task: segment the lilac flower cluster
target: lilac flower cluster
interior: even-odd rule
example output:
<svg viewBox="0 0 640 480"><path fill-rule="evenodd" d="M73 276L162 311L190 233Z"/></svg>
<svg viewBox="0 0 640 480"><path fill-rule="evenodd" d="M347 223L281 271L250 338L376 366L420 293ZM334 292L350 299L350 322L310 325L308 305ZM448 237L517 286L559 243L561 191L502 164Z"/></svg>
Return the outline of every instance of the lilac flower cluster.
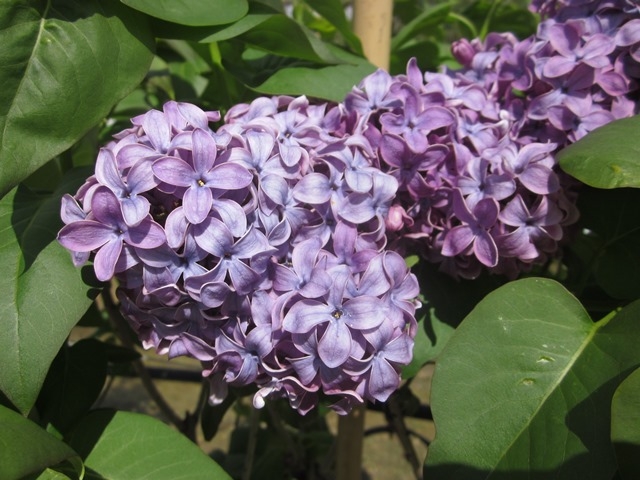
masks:
<svg viewBox="0 0 640 480"><path fill-rule="evenodd" d="M223 401L229 386L258 385L253 404L260 407L268 395L283 395L301 414L311 410L323 396L335 396L334 409L345 414L358 401L384 401L399 384L399 369L411 360L418 282L406 267L402 254L416 251L452 275L474 279L483 270L513 276L555 255L567 229L577 219L573 186L558 170L553 153L599 126L637 112L640 73L640 11L632 0L539 0L532 5L545 16L535 36L519 41L509 34L491 34L483 41L458 41L452 51L464 68L423 74L412 60L405 75L392 76L380 70L365 78L339 105L312 104L304 97L261 98L231 108L216 131L209 126L221 116L189 104L173 102L131 120L133 125L98 153L95 173L74 196L63 197L60 243L71 251L77 266L92 258L98 279L118 278L121 308L146 347L174 356L187 355L200 360L211 385L211 402Z"/></svg>
<svg viewBox="0 0 640 480"><path fill-rule="evenodd" d="M214 132L208 125L220 119L218 112L205 112L190 104L171 102L132 120L132 126L99 152L94 173L73 197L66 194L61 205L64 225L57 238L71 253L78 266L92 257L99 280L118 279L121 308L145 346L174 357L184 355L200 360L211 385L211 403L222 402L229 386L258 385L253 404L261 406L268 395L284 396L302 414L312 409L323 395L336 400L332 408L344 414L356 403L385 400L399 386L399 368L411 361L419 285L399 254L385 250L385 217L398 188L397 179L372 167L373 150L364 137L347 137L337 107L310 105L306 98L279 97L236 106L227 115L225 125Z"/></svg>
<svg viewBox="0 0 640 480"><path fill-rule="evenodd" d="M393 246L401 251L416 250L454 276L475 278L483 269L513 276L556 253L567 227L578 219L572 182L558 171L553 153L592 130L615 119L630 116L636 113L640 72L640 8L627 0L567 1L559 2L535 2L537 7L554 15L541 22L536 35L519 42L512 34L489 34L485 41L457 41L452 51L464 68L423 74L412 60L406 74L393 77L380 70L367 78L344 99L345 110L353 116L354 131L366 137L379 154L380 168L397 179L400 186L386 222Z"/></svg>

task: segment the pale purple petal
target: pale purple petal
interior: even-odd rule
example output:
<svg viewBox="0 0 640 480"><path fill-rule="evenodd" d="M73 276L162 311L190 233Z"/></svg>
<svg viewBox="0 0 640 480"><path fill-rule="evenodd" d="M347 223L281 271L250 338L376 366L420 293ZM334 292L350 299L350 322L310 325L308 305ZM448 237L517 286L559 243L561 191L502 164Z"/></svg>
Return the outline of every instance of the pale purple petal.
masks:
<svg viewBox="0 0 640 480"><path fill-rule="evenodd" d="M82 252L89 252L100 247L106 243L119 237L112 227L92 220L82 220L71 223L63 227L58 234L58 240L60 244L71 251Z"/></svg>
<svg viewBox="0 0 640 480"><path fill-rule="evenodd" d="M351 333L348 327L342 322L338 320L334 320L329 323L326 330L320 339L318 345L318 353L324 364L331 368L335 368L343 364L349 357L352 341Z"/></svg>
<svg viewBox="0 0 640 480"><path fill-rule="evenodd" d="M489 233L485 231L478 232L478 234L473 244L473 249L474 253L480 262L489 267L493 267L497 265L498 261L498 251L495 242Z"/></svg>
<svg viewBox="0 0 640 480"><path fill-rule="evenodd" d="M205 186L192 185L185 191L183 199L183 206L186 219L192 224L199 224L208 216L213 204L213 198L211 189Z"/></svg>
<svg viewBox="0 0 640 480"><path fill-rule="evenodd" d="M193 169L188 163L181 159L176 157L162 157L154 162L152 166L153 173L162 181L175 186L187 187L193 185L198 180L196 172Z"/></svg>
<svg viewBox="0 0 640 480"><path fill-rule="evenodd" d="M346 301L343 306L344 314L342 318L345 324L356 330L366 330L375 328L383 322L385 317L384 312L384 305L380 299L368 295L364 295L360 297L356 297Z"/></svg>
<svg viewBox="0 0 640 480"><path fill-rule="evenodd" d="M461 253L471 245L476 237L472 229L467 225L461 225L453 228L447 232L446 236L445 236L442 248L442 254L446 256L455 256Z"/></svg>
<svg viewBox="0 0 640 480"><path fill-rule="evenodd" d="M306 299L301 299L293 305L283 320L283 328L292 333L304 333L308 332L317 325L328 322L332 319L332 308L316 300Z"/></svg>
<svg viewBox="0 0 640 480"><path fill-rule="evenodd" d="M227 162L222 164L217 165L203 176L204 181L208 187L225 190L235 190L243 188L252 183L253 179L253 175L243 166L239 164Z"/></svg>
<svg viewBox="0 0 640 480"><path fill-rule="evenodd" d="M293 190L293 195L296 200L314 205L322 204L328 202L331 197L331 189L330 180L324 175L317 173L311 173L302 178L295 186Z"/></svg>
<svg viewBox="0 0 640 480"><path fill-rule="evenodd" d="M113 277L116 264L120 255L122 248L122 240L119 238L114 238L102 246L95 255L94 262L94 270L99 281L108 281Z"/></svg>
<svg viewBox="0 0 640 480"><path fill-rule="evenodd" d="M382 357L374 357L373 363L370 371L368 387L369 393L374 399L384 403L388 398L398 387L400 382L400 378L398 372Z"/></svg>

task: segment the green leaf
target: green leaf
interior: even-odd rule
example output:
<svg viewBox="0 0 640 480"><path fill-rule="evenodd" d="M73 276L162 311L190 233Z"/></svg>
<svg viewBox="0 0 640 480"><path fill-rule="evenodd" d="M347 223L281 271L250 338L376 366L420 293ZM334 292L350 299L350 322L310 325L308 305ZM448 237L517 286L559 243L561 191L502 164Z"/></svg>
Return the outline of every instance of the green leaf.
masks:
<svg viewBox="0 0 640 480"><path fill-rule="evenodd" d="M121 2L135 9L157 18L175 23L191 26L200 26L219 25L231 23L239 19L247 13L248 7L247 0L216 0L212 1L192 0L121 0Z"/></svg>
<svg viewBox="0 0 640 480"><path fill-rule="evenodd" d="M366 60L333 47L332 52L347 64L338 65L315 68L305 67L294 67L282 68L257 87L251 87L261 93L275 95L280 94L301 95L339 102L344 100L345 95L366 76L374 72L376 68Z"/></svg>
<svg viewBox="0 0 640 480"><path fill-rule="evenodd" d="M91 407L100 395L106 379L107 371L107 356L105 350L105 344L95 339L83 339L69 347L64 346L52 364L44 383L36 404L42 425L49 422L56 430L64 434L82 417L88 413Z"/></svg>
<svg viewBox="0 0 640 480"><path fill-rule="evenodd" d="M640 321L640 301L594 324L579 302L557 282L545 279L530 278L510 283L489 294L460 325L438 359L432 387L432 409L438 434L430 448L425 467L425 480L447 480L561 478L565 480L611 479L615 470L615 461L609 437L611 400L615 389L621 380L640 364Z"/></svg>
<svg viewBox="0 0 640 480"><path fill-rule="evenodd" d="M353 32L351 25L345 14L344 6L340 0L304 0L308 5L332 24L342 35L350 47L355 53L362 54L362 47L359 39Z"/></svg>
<svg viewBox="0 0 640 480"><path fill-rule="evenodd" d="M2 321L0 332L0 364L4 366L0 371L0 389L19 410L26 414L33 405L50 365L69 332L87 309L92 301L89 287L83 282L82 271L73 266L69 253L54 240L62 223L59 217L61 193L75 190L81 182L77 177L69 176L52 196L37 195L22 187L17 187L0 201L0 269L3 273L0 277L0 289L3 293L3 300L0 304L0 317ZM83 170L74 175L86 175Z"/></svg>
<svg viewBox="0 0 640 480"><path fill-rule="evenodd" d="M429 32L429 29L439 26L444 22L448 15L451 8L451 3L445 3L433 6L427 8L419 15L400 29L396 35L392 38L391 45L391 51L393 52L401 48L404 44L413 39L419 34Z"/></svg>
<svg viewBox="0 0 640 480"><path fill-rule="evenodd" d="M415 375L423 365L436 359L453 334L456 328L465 317L484 296L499 286L501 282L498 277L485 275L473 280L456 280L438 271L437 267L426 262L422 262L414 271L418 278L422 290L421 294L422 310L426 313L420 320L414 346L412 362L402 370L403 378L409 378Z"/></svg>
<svg viewBox="0 0 640 480"><path fill-rule="evenodd" d="M562 169L584 183L594 187L608 189L626 187L640 187L640 116L633 117L614 121L591 132L573 144L565 148L558 153L557 158Z"/></svg>
<svg viewBox="0 0 640 480"><path fill-rule="evenodd" d="M67 445L32 422L13 411L0 405L0 461L0 478L7 480L19 479L28 475L37 474L47 468L52 467L66 461L72 462L77 476L81 476L83 469L78 454Z"/></svg>
<svg viewBox="0 0 640 480"><path fill-rule="evenodd" d="M0 181L0 197L50 159L68 148L92 127L105 117L113 105L135 87L144 77L152 58L153 39L150 35L145 19L132 10L110 0L79 0L41 1L8 0L0 3L0 43L3 47L0 56Z"/></svg>
<svg viewBox="0 0 640 480"><path fill-rule="evenodd" d="M152 480L175 480L186 479L227 480L231 478L197 446L182 435L160 421L148 416L134 413L101 410L92 412L83 419L72 433L69 442L71 446L79 452L94 478L107 478L111 480Z"/></svg>
<svg viewBox="0 0 640 480"><path fill-rule="evenodd" d="M632 300L640 297L640 210L636 207L640 201L640 190L627 188L609 190L585 188L579 193L578 206L581 213L580 225L584 235L592 242L591 258L586 258L583 263L592 269L596 282L606 293L614 298ZM581 248L580 244L572 241L571 248Z"/></svg>
<svg viewBox="0 0 640 480"><path fill-rule="evenodd" d="M285 15L278 14L270 17L239 37L242 40L258 49L276 54L281 56L301 59L319 63L342 63L340 59L335 55L329 45L318 39L312 31Z"/></svg>
<svg viewBox="0 0 640 480"><path fill-rule="evenodd" d="M620 384L613 397L612 406L612 413L611 436L615 449L619 468L623 479L628 480L637 479L640 472L640 369L637 369Z"/></svg>

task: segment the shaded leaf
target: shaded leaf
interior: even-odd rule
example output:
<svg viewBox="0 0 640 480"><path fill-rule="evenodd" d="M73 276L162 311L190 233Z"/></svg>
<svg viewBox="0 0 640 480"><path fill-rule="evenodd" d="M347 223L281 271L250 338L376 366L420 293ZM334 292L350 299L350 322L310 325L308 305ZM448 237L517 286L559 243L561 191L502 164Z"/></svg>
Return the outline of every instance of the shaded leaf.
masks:
<svg viewBox="0 0 640 480"><path fill-rule="evenodd" d="M565 148L558 153L557 158L562 169L584 183L594 187L608 189L626 187L640 187L640 116L633 117L614 121L591 132L573 144Z"/></svg>
<svg viewBox="0 0 640 480"><path fill-rule="evenodd" d="M121 2L135 9L157 18L175 23L192 26L198 26L219 25L231 23L239 19L247 13L248 7L247 0L232 0L204 2L200 0L121 0Z"/></svg>
<svg viewBox="0 0 640 480"><path fill-rule="evenodd" d="M612 413L611 436L615 448L619 469L623 479L628 480L637 479L640 472L640 369L637 369L622 382L614 394L612 404Z"/></svg>
<svg viewBox="0 0 640 480"><path fill-rule="evenodd" d="M90 413L80 422L70 436L69 444L78 451L84 460L86 467L91 470L93 475L114 480L152 480L175 480L186 479L227 480L231 478L197 446L182 435L160 421L149 416L127 412L118 412L107 410L98 410Z"/></svg>
<svg viewBox="0 0 640 480"><path fill-rule="evenodd" d="M559 284L551 280L531 278L509 283L487 296L460 325L438 359L431 394L433 414L438 434L430 448L425 467L425 478L449 480L559 478L567 480L610 479L615 471L615 461L609 438L611 397L620 380L640 364L640 321L640 301L594 324L578 301Z"/></svg>
<svg viewBox="0 0 640 480"><path fill-rule="evenodd" d="M85 172L68 176L56 192L49 196L35 194L23 187L18 187L0 201L0 270L4 273L0 277L0 289L3 293L3 300L0 304L0 316L4 325L0 332L0 364L6 366L0 370L0 389L19 410L26 414L33 406L51 363L71 329L88 308L92 300L90 289L83 280L81 270L74 267L68 252L54 240L62 223L59 216L60 198L63 192L74 191L81 182L78 176L85 177Z"/></svg>
<svg viewBox="0 0 640 480"><path fill-rule="evenodd" d="M145 19L130 9L110 0L62 0L53 2L10 0L0 3L0 42L3 46L0 56L0 185L0 196L5 195L8 191L50 159L68 148L107 115L112 106L134 88L144 77L152 58L153 41Z"/></svg>
<svg viewBox="0 0 640 480"><path fill-rule="evenodd" d="M207 402L203 407L200 420L201 426L205 440L209 441L215 436L226 413L235 402L237 398L232 391L223 401L223 402L217 405L212 405Z"/></svg>
<svg viewBox="0 0 640 480"><path fill-rule="evenodd" d="M409 41L416 37L416 35L427 32L431 29L440 25L445 21L451 9L451 3L444 3L437 5L428 7L424 11L401 28L394 36L391 41L391 48L392 52L396 51Z"/></svg>
<svg viewBox="0 0 640 480"><path fill-rule="evenodd" d="M158 38L188 40L204 43L209 43L227 40L238 36L250 30L279 12L268 6L258 3L250 3L247 13L236 21L221 25L196 27L183 25L154 18L150 19L151 27L154 33Z"/></svg>
<svg viewBox="0 0 640 480"><path fill-rule="evenodd" d="M66 461L72 461L77 478L81 475L83 470L78 454L67 445L32 422L19 414L0 405L0 452L0 477L4 480L16 480L29 475L35 474ZM44 478L57 478L49 476Z"/></svg>
<svg viewBox="0 0 640 480"><path fill-rule="evenodd" d="M301 59L319 63L342 63L329 46L316 37L312 31L285 15L278 14L270 17L239 37L242 40L258 49L273 53L282 56Z"/></svg>
<svg viewBox="0 0 640 480"><path fill-rule="evenodd" d="M308 5L332 24L342 35L351 49L356 53L362 55L362 47L359 39L353 32L351 25L345 14L344 6L340 0L304 0Z"/></svg>
<svg viewBox="0 0 640 480"><path fill-rule="evenodd" d="M107 369L107 358L105 350L105 344L95 339L83 339L69 347L64 346L52 364L44 383L36 404L42 423L51 423L60 433L65 434L79 419L88 413L91 407L100 395L106 379Z"/></svg>
<svg viewBox="0 0 640 480"><path fill-rule="evenodd" d="M591 240L591 258L585 258L584 263L592 268L596 283L609 295L614 298L631 300L640 297L640 210L636 207L640 201L640 190L627 188L609 190L585 188L581 192L577 203L581 213L580 224L587 239ZM575 249L581 247L573 242L571 246Z"/></svg>

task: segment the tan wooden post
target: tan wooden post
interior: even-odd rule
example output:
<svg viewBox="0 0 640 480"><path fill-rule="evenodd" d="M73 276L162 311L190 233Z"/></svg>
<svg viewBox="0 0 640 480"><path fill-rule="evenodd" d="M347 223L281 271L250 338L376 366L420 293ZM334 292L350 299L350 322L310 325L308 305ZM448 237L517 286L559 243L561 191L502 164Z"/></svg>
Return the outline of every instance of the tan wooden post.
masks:
<svg viewBox="0 0 640 480"><path fill-rule="evenodd" d="M353 21L353 29L355 34L360 38L366 58L375 65L386 70L389 69L390 50L393 8L393 0L353 0L353 8L354 12Z"/></svg>
<svg viewBox="0 0 640 480"><path fill-rule="evenodd" d="M338 422L337 452L336 459L336 480L360 480L362 473L362 454L364 435L364 424L366 408L364 405L355 407L348 415L339 417Z"/></svg>
<svg viewBox="0 0 640 480"><path fill-rule="evenodd" d="M378 67L387 70L389 69L393 5L393 0L353 0L353 31L360 38L365 56L372 63ZM362 455L366 406L362 405L354 408L350 414L339 417L338 426L336 465L336 480L360 480L362 473Z"/></svg>

